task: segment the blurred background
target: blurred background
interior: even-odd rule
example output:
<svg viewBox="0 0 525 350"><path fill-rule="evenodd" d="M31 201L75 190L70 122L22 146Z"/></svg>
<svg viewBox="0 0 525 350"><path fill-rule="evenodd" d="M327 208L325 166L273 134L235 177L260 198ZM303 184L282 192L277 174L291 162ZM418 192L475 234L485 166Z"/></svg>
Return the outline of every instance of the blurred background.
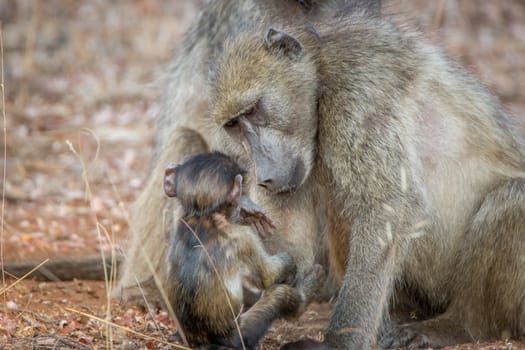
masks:
<svg viewBox="0 0 525 350"><path fill-rule="evenodd" d="M0 0L0 19L2 26L5 92L5 106L7 145L7 160L0 158L0 165L6 166L7 180L0 183L6 194L3 245L4 259L10 261L39 260L47 257L88 255L109 249L108 236L117 246L124 245L129 205L138 194L149 167L153 132L153 121L158 109L162 75L191 19L196 15L198 1L166 0L75 1L71 0ZM385 0L385 11L423 31L482 80L502 101L506 109L520 120L525 120L525 0L488 1L484 0ZM102 239L98 239L97 228L106 233Z"/></svg>

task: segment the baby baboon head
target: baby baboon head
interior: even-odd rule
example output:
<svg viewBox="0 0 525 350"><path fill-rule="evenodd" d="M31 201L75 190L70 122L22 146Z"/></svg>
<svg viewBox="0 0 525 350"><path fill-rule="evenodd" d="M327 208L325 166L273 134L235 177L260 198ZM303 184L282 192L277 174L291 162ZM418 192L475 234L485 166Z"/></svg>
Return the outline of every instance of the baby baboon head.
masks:
<svg viewBox="0 0 525 350"><path fill-rule="evenodd" d="M239 206L242 189L243 176L245 172L237 163L227 156L218 152L201 154L191 157L181 164L170 164L166 167L164 179L164 191L170 197L176 197L179 201L187 215L195 215L200 216L221 210L229 212Z"/></svg>

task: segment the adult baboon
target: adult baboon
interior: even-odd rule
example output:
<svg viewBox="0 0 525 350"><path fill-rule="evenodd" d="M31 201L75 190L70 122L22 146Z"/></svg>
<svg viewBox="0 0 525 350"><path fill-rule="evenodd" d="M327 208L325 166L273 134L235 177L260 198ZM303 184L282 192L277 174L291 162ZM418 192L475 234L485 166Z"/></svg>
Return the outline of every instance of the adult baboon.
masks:
<svg viewBox="0 0 525 350"><path fill-rule="evenodd" d="M421 36L384 19L353 13L312 27L290 29L291 33L269 28L266 35L246 34L228 45L215 73L212 94L212 113L224 137L250 160L256 183L268 193L257 192L256 201L272 214L288 207L299 197L303 203L326 202L315 215L329 240L331 265L343 280L324 344L306 341L286 347L369 349L378 341L382 347L439 347L460 342L522 336L525 331L525 141L496 99L472 77ZM395 322L398 316L389 313L389 304L395 309L399 299L406 301L412 299L425 307L425 319L407 323Z"/></svg>
<svg viewBox="0 0 525 350"><path fill-rule="evenodd" d="M130 221L130 240L118 285L112 294L127 303L143 303L142 290L150 302L162 302L158 289L152 277L155 272L163 279L166 267L167 235L177 223L174 221L176 206L162 194L162 181L165 165L169 162L179 162L188 156L214 149L222 150L232 154L239 154L234 150L223 149L217 139L216 125L207 115L209 107L209 89L208 76L221 52L225 41L262 24L273 25L296 24L330 15L343 8L350 9L354 8L370 12L378 12L381 0L313 0L309 1L287 0L216 0L205 2L199 16L189 29L184 42L170 68L167 76L155 138L155 155L151 172L144 188L131 210ZM293 256L298 266L299 278L318 261L324 260L323 250L317 248L322 238L317 233L322 229L312 215L303 214L314 211L315 203L301 203L299 199L284 211L276 214L277 219L286 214L286 219L278 228L277 232L288 232L285 236L276 235L268 244L270 251L282 251L283 247ZM328 286L328 294L334 289Z"/></svg>

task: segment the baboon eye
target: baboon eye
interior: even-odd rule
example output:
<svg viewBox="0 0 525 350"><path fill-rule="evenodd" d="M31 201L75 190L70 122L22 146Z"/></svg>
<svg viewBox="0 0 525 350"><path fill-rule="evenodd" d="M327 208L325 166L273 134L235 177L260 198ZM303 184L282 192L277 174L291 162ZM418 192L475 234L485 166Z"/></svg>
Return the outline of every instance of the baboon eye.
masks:
<svg viewBox="0 0 525 350"><path fill-rule="evenodd" d="M238 117L234 117L236 118L231 119L227 122L224 125L225 128L232 128L238 125L239 121L238 122Z"/></svg>
<svg viewBox="0 0 525 350"><path fill-rule="evenodd" d="M231 119L224 124L225 129L232 129L238 126L239 124L239 118L243 118L247 119L254 115L255 111L255 107L253 106L252 106L241 113L235 117Z"/></svg>
<svg viewBox="0 0 525 350"><path fill-rule="evenodd" d="M253 115L255 110L254 106L252 106L241 114L242 116L249 117Z"/></svg>

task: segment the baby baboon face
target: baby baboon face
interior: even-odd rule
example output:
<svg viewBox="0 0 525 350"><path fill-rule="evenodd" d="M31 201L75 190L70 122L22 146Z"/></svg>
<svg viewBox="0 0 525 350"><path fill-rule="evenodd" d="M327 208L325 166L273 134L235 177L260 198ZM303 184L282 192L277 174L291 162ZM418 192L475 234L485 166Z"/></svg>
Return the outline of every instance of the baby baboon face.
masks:
<svg viewBox="0 0 525 350"><path fill-rule="evenodd" d="M292 191L302 184L310 173L313 164L317 130L317 92L316 71L311 58L305 51L300 41L287 34L270 29L264 39L253 40L238 40L228 48L215 76L213 95L213 114L217 122L235 142L242 144L255 164L257 184L273 193L282 193Z"/></svg>

